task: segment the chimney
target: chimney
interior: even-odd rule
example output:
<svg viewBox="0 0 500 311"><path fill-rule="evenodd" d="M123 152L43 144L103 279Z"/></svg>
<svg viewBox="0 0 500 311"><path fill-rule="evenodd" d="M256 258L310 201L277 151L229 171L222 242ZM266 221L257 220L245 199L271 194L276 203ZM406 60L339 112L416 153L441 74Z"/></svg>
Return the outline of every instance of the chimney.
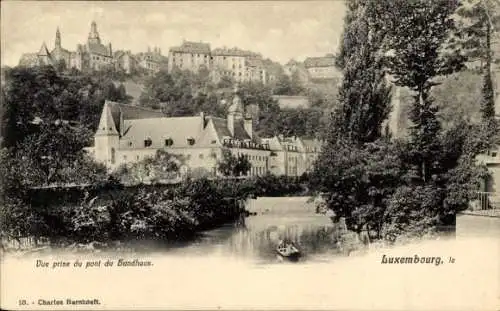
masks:
<svg viewBox="0 0 500 311"><path fill-rule="evenodd" d="M234 114L229 113L227 117L227 127L230 132L232 137L234 136L234 132L235 118Z"/></svg>
<svg viewBox="0 0 500 311"><path fill-rule="evenodd" d="M244 128L247 133L252 140L253 137L253 121L252 117L248 112L245 116L244 121Z"/></svg>
<svg viewBox="0 0 500 311"><path fill-rule="evenodd" d="M200 130L203 131L205 127L205 116L204 112L200 112L200 116L201 126Z"/></svg>

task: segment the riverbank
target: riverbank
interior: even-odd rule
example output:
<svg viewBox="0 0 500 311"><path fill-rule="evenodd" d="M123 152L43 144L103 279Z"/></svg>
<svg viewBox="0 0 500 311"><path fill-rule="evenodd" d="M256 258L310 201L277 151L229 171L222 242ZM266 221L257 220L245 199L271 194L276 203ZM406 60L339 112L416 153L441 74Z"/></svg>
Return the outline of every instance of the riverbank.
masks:
<svg viewBox="0 0 500 311"><path fill-rule="evenodd" d="M2 206L2 236L9 238L15 242L17 238L35 241L34 245L24 245L30 248L49 245L53 248L63 247L90 248L109 248L144 244L151 241L160 245L185 241L191 239L197 232L214 228L226 223L236 221L244 211L242 203L253 193L237 186L229 187L227 183L203 179L182 182L174 187L165 188L153 186L129 188L112 187L103 196L98 193L89 193L88 189L73 189L68 193L67 189L62 189L60 193L53 189L49 189L50 193L40 192L35 197L30 191L23 193ZM37 241L45 241L38 245Z"/></svg>

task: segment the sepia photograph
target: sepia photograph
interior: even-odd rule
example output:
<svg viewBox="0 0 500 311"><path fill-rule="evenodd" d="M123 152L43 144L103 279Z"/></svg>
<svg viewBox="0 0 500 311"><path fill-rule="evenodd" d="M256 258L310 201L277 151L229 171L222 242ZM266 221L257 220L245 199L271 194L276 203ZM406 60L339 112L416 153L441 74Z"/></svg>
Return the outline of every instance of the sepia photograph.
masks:
<svg viewBox="0 0 500 311"><path fill-rule="evenodd" d="M1 1L0 190L0 310L500 310L500 0L160 1L17 1Z"/></svg>

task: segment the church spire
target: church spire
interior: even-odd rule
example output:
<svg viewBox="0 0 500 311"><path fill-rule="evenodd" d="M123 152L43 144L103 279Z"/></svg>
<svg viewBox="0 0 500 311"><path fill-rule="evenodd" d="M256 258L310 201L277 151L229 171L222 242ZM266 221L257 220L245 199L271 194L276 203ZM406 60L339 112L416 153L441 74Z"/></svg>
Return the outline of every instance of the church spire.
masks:
<svg viewBox="0 0 500 311"><path fill-rule="evenodd" d="M91 31L90 31L88 39L89 43L100 43L100 41L99 34L97 30L97 26L95 21L92 21L91 26Z"/></svg>
<svg viewBox="0 0 500 311"><path fill-rule="evenodd" d="M58 26L56 32L55 44L55 48L61 48L61 36L60 31Z"/></svg>

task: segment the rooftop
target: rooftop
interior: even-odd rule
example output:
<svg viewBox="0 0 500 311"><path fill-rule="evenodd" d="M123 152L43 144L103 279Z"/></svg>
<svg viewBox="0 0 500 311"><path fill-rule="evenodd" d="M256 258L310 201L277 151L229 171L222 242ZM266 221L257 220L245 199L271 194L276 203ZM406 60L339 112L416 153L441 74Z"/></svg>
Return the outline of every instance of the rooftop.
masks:
<svg viewBox="0 0 500 311"><path fill-rule="evenodd" d="M117 128L118 132L120 132L120 119L127 120L143 119L160 118L167 116L162 112L149 109L137 106L134 106L106 100L106 104L110 107L110 111L114 122Z"/></svg>
<svg viewBox="0 0 500 311"><path fill-rule="evenodd" d="M198 115L193 117L169 117L151 118L135 119L123 121L126 129L120 143L122 148L145 148L145 140L151 139L151 145L147 148L161 148L165 147L165 141L169 138L172 142L172 148L183 148L197 145L201 132L201 119ZM193 139L191 146L190 139Z"/></svg>
<svg viewBox="0 0 500 311"><path fill-rule="evenodd" d="M326 56L324 57L311 57L307 58L304 62L304 64L306 68L319 67L328 67L335 66L335 57L331 56Z"/></svg>
<svg viewBox="0 0 500 311"><path fill-rule="evenodd" d="M170 48L170 52L191 53L209 54L210 52L210 44L208 43L198 42L184 41L181 46L178 47L174 47Z"/></svg>
<svg viewBox="0 0 500 311"><path fill-rule="evenodd" d="M212 51L212 55L215 56L244 56L242 57L251 56L258 56L258 54L250 51L244 50L235 47L233 48L217 48Z"/></svg>

